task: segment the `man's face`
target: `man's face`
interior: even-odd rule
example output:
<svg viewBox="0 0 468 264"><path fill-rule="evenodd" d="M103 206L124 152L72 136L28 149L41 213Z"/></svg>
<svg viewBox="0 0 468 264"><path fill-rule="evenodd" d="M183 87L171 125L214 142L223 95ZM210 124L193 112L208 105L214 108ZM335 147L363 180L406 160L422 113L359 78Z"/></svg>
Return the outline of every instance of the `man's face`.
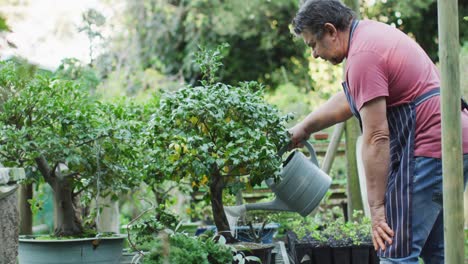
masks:
<svg viewBox="0 0 468 264"><path fill-rule="evenodd" d="M312 53L314 58L318 58L319 57L326 61L328 61L334 65L336 65L340 63L344 60L345 54L342 49L338 40L336 28L335 30L334 27L331 29L326 29L323 34L321 39L318 39L316 35L305 30L301 35L305 43L312 49Z"/></svg>

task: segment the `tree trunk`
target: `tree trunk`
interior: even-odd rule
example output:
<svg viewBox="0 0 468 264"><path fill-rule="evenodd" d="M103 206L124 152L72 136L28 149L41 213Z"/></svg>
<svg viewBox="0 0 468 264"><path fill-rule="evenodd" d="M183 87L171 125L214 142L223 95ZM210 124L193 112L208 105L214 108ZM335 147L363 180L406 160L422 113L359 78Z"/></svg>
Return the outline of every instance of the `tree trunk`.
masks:
<svg viewBox="0 0 468 264"><path fill-rule="evenodd" d="M72 188L70 182L66 179L58 180L60 179L56 178L52 187L54 191L54 205L56 212L56 224L55 235L60 236L71 236L78 235L82 234L82 226L81 221L73 202L73 195Z"/></svg>
<svg viewBox="0 0 468 264"><path fill-rule="evenodd" d="M32 184L20 184L18 191L18 196L19 222L20 220L19 227L19 233L22 235L31 235L32 233L33 218L32 215L31 206L28 201L33 198L33 189Z"/></svg>
<svg viewBox="0 0 468 264"><path fill-rule="evenodd" d="M212 175L212 181L210 185L210 195L214 221L218 231L218 233L226 238L227 243L233 243L238 241L232 236L230 231L230 227L225 213L223 204L222 197L224 185L223 179L219 172L217 172Z"/></svg>

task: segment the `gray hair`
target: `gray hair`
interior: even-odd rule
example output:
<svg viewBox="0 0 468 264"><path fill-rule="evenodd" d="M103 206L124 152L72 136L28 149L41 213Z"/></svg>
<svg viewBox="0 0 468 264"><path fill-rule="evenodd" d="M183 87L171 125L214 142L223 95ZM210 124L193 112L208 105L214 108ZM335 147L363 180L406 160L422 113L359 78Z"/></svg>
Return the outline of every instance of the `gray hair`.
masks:
<svg viewBox="0 0 468 264"><path fill-rule="evenodd" d="M292 22L294 28L294 32L297 36L306 31L316 35L318 39L322 38L324 31L324 27L325 23L332 23L338 31L344 31L349 27L352 21L356 16L354 12L348 7L336 0L307 0L300 8Z"/></svg>

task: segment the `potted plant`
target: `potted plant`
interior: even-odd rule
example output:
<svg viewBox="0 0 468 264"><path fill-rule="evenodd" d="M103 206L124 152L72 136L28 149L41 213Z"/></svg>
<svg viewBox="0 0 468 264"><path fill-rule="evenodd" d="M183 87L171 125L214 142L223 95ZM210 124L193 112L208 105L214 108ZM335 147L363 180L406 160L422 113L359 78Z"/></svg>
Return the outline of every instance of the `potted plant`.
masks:
<svg viewBox="0 0 468 264"><path fill-rule="evenodd" d="M291 253L294 259L299 263L328 263L332 264L345 263L364 263L373 264L379 262L373 247L370 233L371 227L370 219L362 215L362 211L355 211L353 214L354 221L345 222L343 218L331 219L325 221L316 217L312 223L299 229L297 233L293 232L288 232L288 241Z"/></svg>
<svg viewBox="0 0 468 264"><path fill-rule="evenodd" d="M267 211L256 211L242 217L238 221L237 225L231 229L235 228L234 232L235 238L241 241L245 242L249 242L265 244L272 244L275 236L277 235L280 224L271 221L271 214ZM198 228L196 234L201 234L208 230L216 230L215 226L209 225L211 226L202 226Z"/></svg>
<svg viewBox="0 0 468 264"><path fill-rule="evenodd" d="M160 107L150 126L152 136L149 144L156 146L159 152L151 153L164 173L179 181L188 180L194 190L206 190L205 194L211 203L214 222L218 233L226 238L227 243L233 243L237 240L231 235L229 223L224 210L223 194L225 189L234 194L239 190L259 184L265 179L279 176L281 165L281 158L277 154L278 149L285 145L288 139L285 125L290 116L281 116L279 110L265 102L263 98L263 86L256 82L243 82L233 86L218 82L216 75L221 65L220 61L225 45L212 52L203 49L196 58L204 77L200 86L189 86L183 87L173 94L164 94L161 99ZM165 162L160 162L162 156Z"/></svg>
<svg viewBox="0 0 468 264"><path fill-rule="evenodd" d="M121 104L102 103L88 93L86 89L77 82L54 77L51 73L26 73L23 65L11 62L1 62L0 67L0 85L2 89L1 95L3 103L0 113L0 154L0 162L7 166L23 166L32 180L39 184L47 183L53 190L55 213L55 237L82 237L87 233L84 227L84 217L82 208L88 206L93 197L111 195L116 196L118 191L129 189L138 179L132 168L132 157L138 144L132 144L132 133L140 126L133 121L133 109ZM77 238L72 243L84 241L92 254L99 248L107 247L101 234L97 239L94 232L91 238ZM32 248L39 243L39 239L29 240L23 237L24 247L20 244L20 263L29 263L25 258L40 259L36 256L26 257L21 249ZM109 243L121 248L119 253L114 252L111 258L118 259L123 241L122 237L113 237ZM43 263L59 263L64 259L54 259L52 252L61 252L56 248L44 255L51 256ZM46 243L58 248L59 244L47 239ZM99 216L99 209L89 216ZM94 226L94 221L89 221L90 226ZM45 250L35 251L39 254Z"/></svg>

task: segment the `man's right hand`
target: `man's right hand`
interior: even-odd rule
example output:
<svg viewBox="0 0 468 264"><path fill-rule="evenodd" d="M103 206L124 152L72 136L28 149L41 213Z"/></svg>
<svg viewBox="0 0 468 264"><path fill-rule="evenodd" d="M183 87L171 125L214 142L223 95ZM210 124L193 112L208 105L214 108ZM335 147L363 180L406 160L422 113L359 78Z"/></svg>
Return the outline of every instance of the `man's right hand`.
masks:
<svg viewBox="0 0 468 264"><path fill-rule="evenodd" d="M293 127L289 130L291 141L290 149L303 147L302 140L306 140L310 137L310 133L307 132L304 125L304 122L300 122Z"/></svg>

